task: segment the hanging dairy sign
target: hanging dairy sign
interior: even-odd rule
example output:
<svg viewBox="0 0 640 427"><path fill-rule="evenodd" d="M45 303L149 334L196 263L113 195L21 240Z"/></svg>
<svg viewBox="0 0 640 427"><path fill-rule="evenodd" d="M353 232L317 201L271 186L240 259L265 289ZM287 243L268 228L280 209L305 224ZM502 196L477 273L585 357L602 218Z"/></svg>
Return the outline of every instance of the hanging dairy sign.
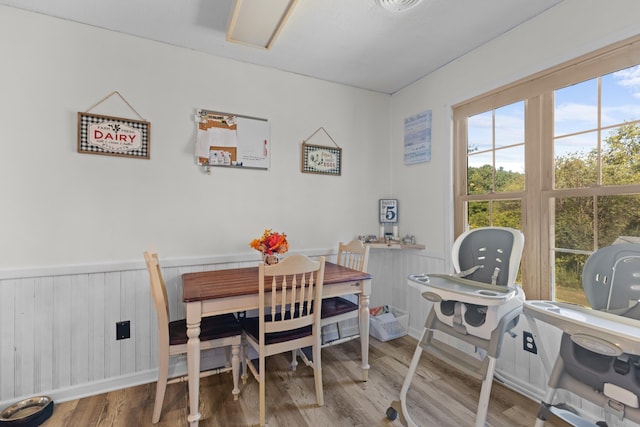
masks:
<svg viewBox="0 0 640 427"><path fill-rule="evenodd" d="M78 113L78 152L143 158L149 159L149 129L151 125L147 122L115 117L103 116L85 113Z"/></svg>
<svg viewBox="0 0 640 427"><path fill-rule="evenodd" d="M142 132L132 127L116 122L103 122L105 123L89 124L88 143L106 150L121 153L125 153L134 150L140 149L142 145Z"/></svg>

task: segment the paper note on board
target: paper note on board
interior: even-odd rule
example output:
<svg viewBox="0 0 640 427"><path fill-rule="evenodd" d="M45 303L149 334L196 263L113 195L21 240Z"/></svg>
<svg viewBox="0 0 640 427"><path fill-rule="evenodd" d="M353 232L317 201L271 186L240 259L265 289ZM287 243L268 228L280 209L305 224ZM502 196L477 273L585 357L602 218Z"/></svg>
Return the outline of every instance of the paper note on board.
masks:
<svg viewBox="0 0 640 427"><path fill-rule="evenodd" d="M204 110L199 110L196 116L197 130L195 149L196 160L199 165L218 166L229 166L268 169L270 165L270 128L268 120ZM230 157L229 162L226 157Z"/></svg>

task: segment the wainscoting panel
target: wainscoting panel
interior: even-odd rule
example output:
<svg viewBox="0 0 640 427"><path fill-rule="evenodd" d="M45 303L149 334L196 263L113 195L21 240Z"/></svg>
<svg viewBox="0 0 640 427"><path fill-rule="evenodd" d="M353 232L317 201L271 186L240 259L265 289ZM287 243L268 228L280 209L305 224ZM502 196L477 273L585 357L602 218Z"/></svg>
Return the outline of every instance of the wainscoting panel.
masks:
<svg viewBox="0 0 640 427"><path fill-rule="evenodd" d="M422 318L420 315L423 308L423 299L416 291L412 293L407 281L409 275L420 273L437 273L448 272L444 266L444 259L439 256L422 251L409 249L405 250L391 249L372 249L370 253L369 272L373 276L372 283L373 288L369 306L391 305L410 312L410 328L417 328L422 329L426 315ZM414 319L413 313L417 313L417 319ZM421 307L416 312L417 307Z"/></svg>
<svg viewBox="0 0 640 427"><path fill-rule="evenodd" d="M67 400L155 380L157 376L157 320L150 294L148 274L141 255L141 261L96 265L70 266L24 270L0 271L0 409L22 398L45 394L59 401ZM184 318L186 313L182 298L181 275L190 272L257 265L257 256L213 257L193 259L160 259L169 299L171 319ZM116 340L116 322L131 321L131 335L130 339ZM335 262L335 250L317 250L304 252L311 257L323 255ZM224 352L211 352L209 363L203 358L203 366L224 362ZM186 372L186 358L174 358L172 372Z"/></svg>
<svg viewBox="0 0 640 427"><path fill-rule="evenodd" d="M392 300L394 292L397 288L397 277L394 273L393 268L393 254L392 250L384 249L371 249L370 252L368 266L368 271L372 276L372 293L370 299L370 308L380 306L385 304L390 305L394 304Z"/></svg>
<svg viewBox="0 0 640 427"><path fill-rule="evenodd" d="M25 270L0 271L0 409L25 397L45 394L60 402L112 390L155 381L157 377L157 318L151 301L146 265L140 261L118 263ZM422 298L419 291L406 283L410 274L451 272L445 256L427 251L376 249L371 251L369 270L373 278L372 306L387 304L408 311L410 315L410 336L420 338L431 303ZM539 356L523 350L522 331L531 331L527 320L522 316L515 330L517 337L505 336L501 355L497 364L497 378L507 385L537 401L542 398L548 377ZM180 259L160 259L169 298L171 319L185 317L185 308L182 302L181 275L190 272L257 265L257 257L245 255ZM534 337L539 351L547 351L553 361L559 349L560 331L550 325L538 324L540 336ZM601 419L602 410L566 393L560 393L560 398L573 406ZM131 339L116 340L116 321L131 320ZM202 366L212 366L224 363L224 351L215 351L203 356ZM171 371L180 374L186 372L186 357L172 359ZM304 252L311 257L322 255L335 262L335 248ZM636 426L626 421L623 426Z"/></svg>

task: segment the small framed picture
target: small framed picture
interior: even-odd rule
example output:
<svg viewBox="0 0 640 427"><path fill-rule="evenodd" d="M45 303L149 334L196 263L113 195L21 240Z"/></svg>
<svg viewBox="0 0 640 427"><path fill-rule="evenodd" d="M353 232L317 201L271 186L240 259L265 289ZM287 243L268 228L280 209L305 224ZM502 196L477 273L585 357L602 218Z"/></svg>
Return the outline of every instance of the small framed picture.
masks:
<svg viewBox="0 0 640 427"><path fill-rule="evenodd" d="M128 157L144 159L150 159L150 123L144 121L78 112L78 152L81 153Z"/></svg>
<svg viewBox="0 0 640 427"><path fill-rule="evenodd" d="M379 199L379 223L398 223L398 199Z"/></svg>
<svg viewBox="0 0 640 427"><path fill-rule="evenodd" d="M338 147L328 147L302 143L302 173L312 173L332 175L341 175L342 149Z"/></svg>

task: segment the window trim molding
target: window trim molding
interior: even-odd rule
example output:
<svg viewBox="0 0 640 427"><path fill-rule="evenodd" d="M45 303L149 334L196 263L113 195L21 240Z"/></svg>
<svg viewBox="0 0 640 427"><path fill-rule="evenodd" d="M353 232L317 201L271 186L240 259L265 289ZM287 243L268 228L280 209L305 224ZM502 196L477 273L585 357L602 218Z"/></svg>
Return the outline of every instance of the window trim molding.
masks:
<svg viewBox="0 0 640 427"><path fill-rule="evenodd" d="M452 106L454 120L461 115L467 117L493 108L497 105L505 105L535 96L546 91L550 91L577 82L590 79L609 72L613 69L623 69L640 63L640 34L610 45L555 66L541 71L459 103Z"/></svg>

